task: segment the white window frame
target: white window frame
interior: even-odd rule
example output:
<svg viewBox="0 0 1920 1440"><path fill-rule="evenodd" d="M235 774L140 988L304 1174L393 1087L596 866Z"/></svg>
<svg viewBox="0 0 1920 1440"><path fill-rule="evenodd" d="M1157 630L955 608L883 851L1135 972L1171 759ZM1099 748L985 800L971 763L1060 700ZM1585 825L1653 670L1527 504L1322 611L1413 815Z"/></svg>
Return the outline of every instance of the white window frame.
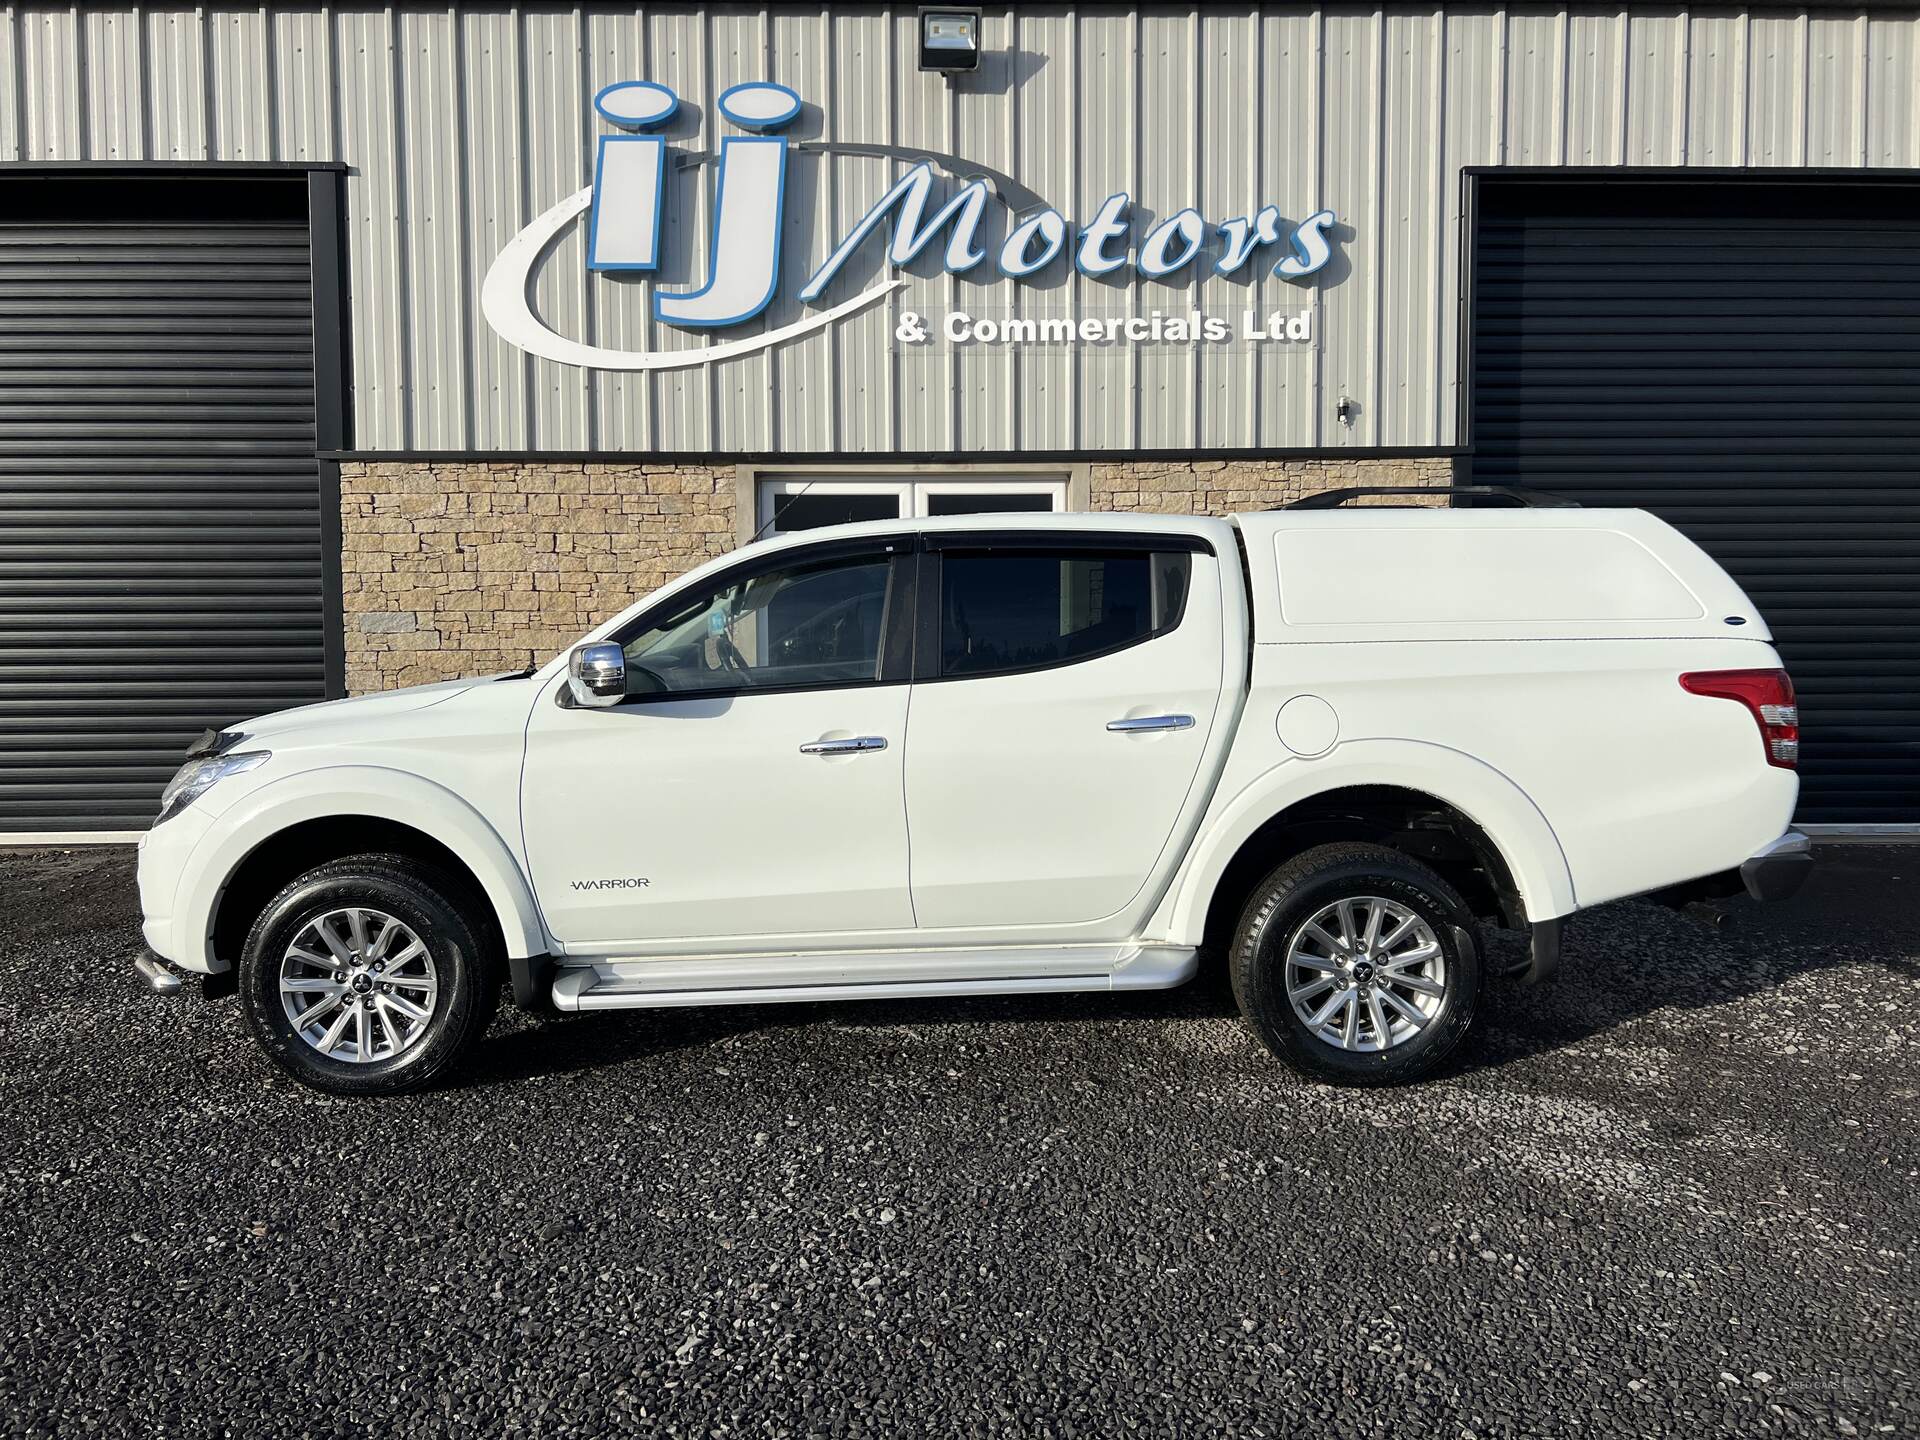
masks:
<svg viewBox="0 0 1920 1440"><path fill-rule="evenodd" d="M946 494L1047 494L1052 501L1052 514L1070 509L1072 476L1063 471L1034 472L1002 471L976 473L948 471L936 472L862 474L846 472L759 472L753 477L755 530L769 536L782 533L771 524L779 500L803 493L811 495L863 495L890 494L899 499L901 520L926 518L931 497Z"/></svg>

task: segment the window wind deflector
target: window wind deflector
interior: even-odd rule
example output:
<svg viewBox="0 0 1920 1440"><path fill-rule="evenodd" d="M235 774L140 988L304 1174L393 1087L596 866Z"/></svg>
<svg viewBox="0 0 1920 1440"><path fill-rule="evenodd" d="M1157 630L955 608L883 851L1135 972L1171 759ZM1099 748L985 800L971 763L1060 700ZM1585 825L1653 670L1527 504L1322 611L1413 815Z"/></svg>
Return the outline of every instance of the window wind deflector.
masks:
<svg viewBox="0 0 1920 1440"><path fill-rule="evenodd" d="M1199 535L1114 529L1078 531L1037 529L1031 530L955 529L923 531L923 543L928 550L976 552L1002 550L1087 550L1111 553L1158 552L1214 553L1212 543Z"/></svg>

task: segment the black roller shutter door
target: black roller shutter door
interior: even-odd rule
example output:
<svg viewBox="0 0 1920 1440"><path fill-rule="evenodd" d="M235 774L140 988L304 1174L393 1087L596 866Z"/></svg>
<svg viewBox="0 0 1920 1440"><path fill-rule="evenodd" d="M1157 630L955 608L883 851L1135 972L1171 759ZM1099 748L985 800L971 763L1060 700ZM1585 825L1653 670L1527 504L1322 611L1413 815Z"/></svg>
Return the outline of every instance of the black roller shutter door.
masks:
<svg viewBox="0 0 1920 1440"><path fill-rule="evenodd" d="M325 697L321 491L316 449L314 313L306 177L54 176L0 173L0 840L23 833L120 831L145 828L186 744L201 729Z"/></svg>
<svg viewBox="0 0 1920 1440"><path fill-rule="evenodd" d="M1692 173L1679 181L1560 181L1487 175L1476 179L1470 292L1472 479L1565 492L1587 504L1639 506L1659 514L1701 543L1743 585L1768 618L1802 699L1804 821L1853 824L1920 821L1920 187L1908 181L1783 183Z"/></svg>

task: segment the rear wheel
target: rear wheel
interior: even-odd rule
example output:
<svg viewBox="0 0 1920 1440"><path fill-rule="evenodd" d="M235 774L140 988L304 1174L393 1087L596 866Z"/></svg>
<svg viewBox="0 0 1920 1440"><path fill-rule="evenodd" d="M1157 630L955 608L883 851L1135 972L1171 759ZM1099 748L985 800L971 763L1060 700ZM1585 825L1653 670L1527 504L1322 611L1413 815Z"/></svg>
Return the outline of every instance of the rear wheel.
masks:
<svg viewBox="0 0 1920 1440"><path fill-rule="evenodd" d="M1467 1033L1477 1004L1482 975L1472 916L1456 891L1432 870L1383 845L1340 843L1310 849L1281 866L1255 889L1236 931L1231 967L1234 994L1243 1014L1272 1052L1312 1078L1348 1085L1390 1085L1419 1079L1439 1065Z"/></svg>
<svg viewBox="0 0 1920 1440"><path fill-rule="evenodd" d="M497 1003L500 968L477 900L446 874L401 855L361 855L330 863L296 878L266 905L249 933L239 965L239 987L251 1028L269 1059L293 1077L315 1088L342 1094L396 1094L425 1088L449 1071L484 1030Z"/></svg>

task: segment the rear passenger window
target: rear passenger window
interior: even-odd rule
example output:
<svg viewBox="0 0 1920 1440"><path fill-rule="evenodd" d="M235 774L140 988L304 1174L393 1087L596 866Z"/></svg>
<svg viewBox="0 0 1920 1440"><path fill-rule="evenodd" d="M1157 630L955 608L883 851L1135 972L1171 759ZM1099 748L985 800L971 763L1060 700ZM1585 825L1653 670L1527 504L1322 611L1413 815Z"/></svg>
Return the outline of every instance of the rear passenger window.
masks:
<svg viewBox="0 0 1920 1440"><path fill-rule="evenodd" d="M1177 552L1010 549L987 551L946 549L941 558L941 675L976 676L1055 666L1111 652L1175 629L1184 613L1191 571L1191 555Z"/></svg>

